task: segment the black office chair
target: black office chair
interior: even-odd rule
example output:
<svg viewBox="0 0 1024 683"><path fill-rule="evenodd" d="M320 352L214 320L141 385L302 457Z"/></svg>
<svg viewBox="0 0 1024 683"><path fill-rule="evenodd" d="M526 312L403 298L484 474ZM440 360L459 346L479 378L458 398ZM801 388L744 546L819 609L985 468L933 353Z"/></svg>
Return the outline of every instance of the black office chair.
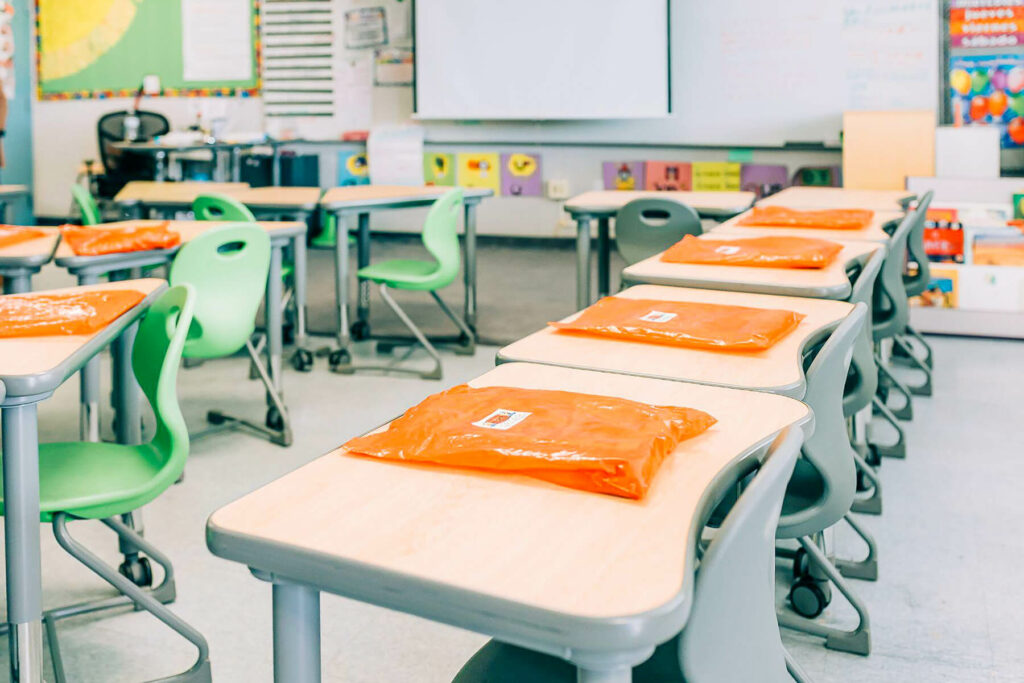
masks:
<svg viewBox="0 0 1024 683"><path fill-rule="evenodd" d="M98 121L97 130L100 155L105 171L102 176L97 177L97 192L100 197L111 198L128 182L134 180L153 180L156 174L156 163L152 155L127 153L114 147L112 143L125 141L124 121L128 114L127 110L104 114ZM169 132L170 126L168 119L160 113L145 111L137 111L136 115L139 119L138 141L146 141Z"/></svg>

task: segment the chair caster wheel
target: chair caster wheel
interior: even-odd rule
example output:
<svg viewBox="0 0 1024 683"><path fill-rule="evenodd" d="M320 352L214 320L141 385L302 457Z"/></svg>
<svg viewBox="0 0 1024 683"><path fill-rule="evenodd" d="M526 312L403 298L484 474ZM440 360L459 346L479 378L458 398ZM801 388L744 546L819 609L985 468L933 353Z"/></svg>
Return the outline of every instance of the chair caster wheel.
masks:
<svg viewBox="0 0 1024 683"><path fill-rule="evenodd" d="M857 473L856 490L859 494L870 490L874 487L866 476L864 472L858 469Z"/></svg>
<svg viewBox="0 0 1024 683"><path fill-rule="evenodd" d="M394 350L395 346L393 344L386 342L377 342L375 350L377 354L386 355L391 354Z"/></svg>
<svg viewBox="0 0 1024 683"><path fill-rule="evenodd" d="M265 419L265 425L270 429L277 431L283 431L284 427L284 422L283 417L276 407L270 407L267 411Z"/></svg>
<svg viewBox="0 0 1024 683"><path fill-rule="evenodd" d="M282 343L286 346L290 345L294 343L294 326L290 324L282 326Z"/></svg>
<svg viewBox="0 0 1024 683"><path fill-rule="evenodd" d="M364 321L356 321L351 327L351 335L354 340L361 341L370 338L370 326L368 322Z"/></svg>
<svg viewBox="0 0 1024 683"><path fill-rule="evenodd" d="M219 412L214 411L210 411L207 415L207 421L211 424L216 425L220 425L226 423L226 419L225 415Z"/></svg>
<svg viewBox="0 0 1024 683"><path fill-rule="evenodd" d="M351 363L351 357L348 351L339 349L330 352L328 356L328 362L333 368Z"/></svg>
<svg viewBox="0 0 1024 683"><path fill-rule="evenodd" d="M291 358L291 363L294 369L301 372L310 372L312 369L314 360L313 355L311 352L305 349L297 349Z"/></svg>
<svg viewBox="0 0 1024 683"><path fill-rule="evenodd" d="M153 577L151 565L147 557L138 557L132 560L126 560L120 564L118 570L120 574L127 578L139 587L149 587L153 585Z"/></svg>
<svg viewBox="0 0 1024 683"><path fill-rule="evenodd" d="M793 558L793 577L795 580L799 580L808 575L809 569L809 564L806 551L802 548L798 548Z"/></svg>
<svg viewBox="0 0 1024 683"><path fill-rule="evenodd" d="M810 619L818 617L828 605L828 597L817 581L806 576L799 579L792 587L789 594L789 602L794 611L801 616Z"/></svg>

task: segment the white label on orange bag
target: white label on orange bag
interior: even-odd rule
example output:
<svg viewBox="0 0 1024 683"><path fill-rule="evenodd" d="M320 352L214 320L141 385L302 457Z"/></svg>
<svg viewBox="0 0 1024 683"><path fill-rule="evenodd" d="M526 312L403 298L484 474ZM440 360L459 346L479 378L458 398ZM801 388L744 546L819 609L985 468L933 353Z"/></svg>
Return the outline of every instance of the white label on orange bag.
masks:
<svg viewBox="0 0 1024 683"><path fill-rule="evenodd" d="M653 310L639 318L641 320L646 322L665 323L677 317L676 313L663 312L661 311Z"/></svg>
<svg viewBox="0 0 1024 683"><path fill-rule="evenodd" d="M527 418L532 413L523 411L515 411L503 409L498 409L493 412L482 420L472 423L475 426L488 429L503 430L507 430L518 424Z"/></svg>
<svg viewBox="0 0 1024 683"><path fill-rule="evenodd" d="M715 253L716 253L728 256L734 255L740 251L740 247L733 245L723 245L718 247L714 249Z"/></svg>

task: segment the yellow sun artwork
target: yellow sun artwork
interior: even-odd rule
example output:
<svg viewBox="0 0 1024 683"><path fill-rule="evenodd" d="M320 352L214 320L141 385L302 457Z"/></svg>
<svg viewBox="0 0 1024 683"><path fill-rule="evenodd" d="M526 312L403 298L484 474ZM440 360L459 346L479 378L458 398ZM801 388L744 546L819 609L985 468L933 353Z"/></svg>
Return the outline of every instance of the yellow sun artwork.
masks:
<svg viewBox="0 0 1024 683"><path fill-rule="evenodd" d="M66 77L88 67L120 40L134 19L138 4L144 0L39 0L40 79L46 81Z"/></svg>

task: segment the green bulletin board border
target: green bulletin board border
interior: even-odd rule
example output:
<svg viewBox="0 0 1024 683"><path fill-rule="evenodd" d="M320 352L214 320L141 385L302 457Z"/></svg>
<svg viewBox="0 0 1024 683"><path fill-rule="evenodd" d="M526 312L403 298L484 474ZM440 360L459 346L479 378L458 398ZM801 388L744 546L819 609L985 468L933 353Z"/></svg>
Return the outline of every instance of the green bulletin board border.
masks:
<svg viewBox="0 0 1024 683"><path fill-rule="evenodd" d="M222 88L163 88L158 96L171 97L208 97L231 96L251 97L259 95L262 85L262 55L260 0L252 0L253 34L253 46L255 54L256 86L249 88L226 87ZM36 54L35 55L37 80L37 99L44 101L55 101L86 99L102 99L122 97L132 97L137 93L137 88L113 90L85 90L58 92L43 92L41 72L41 57L42 51L40 25L40 0L34 0Z"/></svg>

